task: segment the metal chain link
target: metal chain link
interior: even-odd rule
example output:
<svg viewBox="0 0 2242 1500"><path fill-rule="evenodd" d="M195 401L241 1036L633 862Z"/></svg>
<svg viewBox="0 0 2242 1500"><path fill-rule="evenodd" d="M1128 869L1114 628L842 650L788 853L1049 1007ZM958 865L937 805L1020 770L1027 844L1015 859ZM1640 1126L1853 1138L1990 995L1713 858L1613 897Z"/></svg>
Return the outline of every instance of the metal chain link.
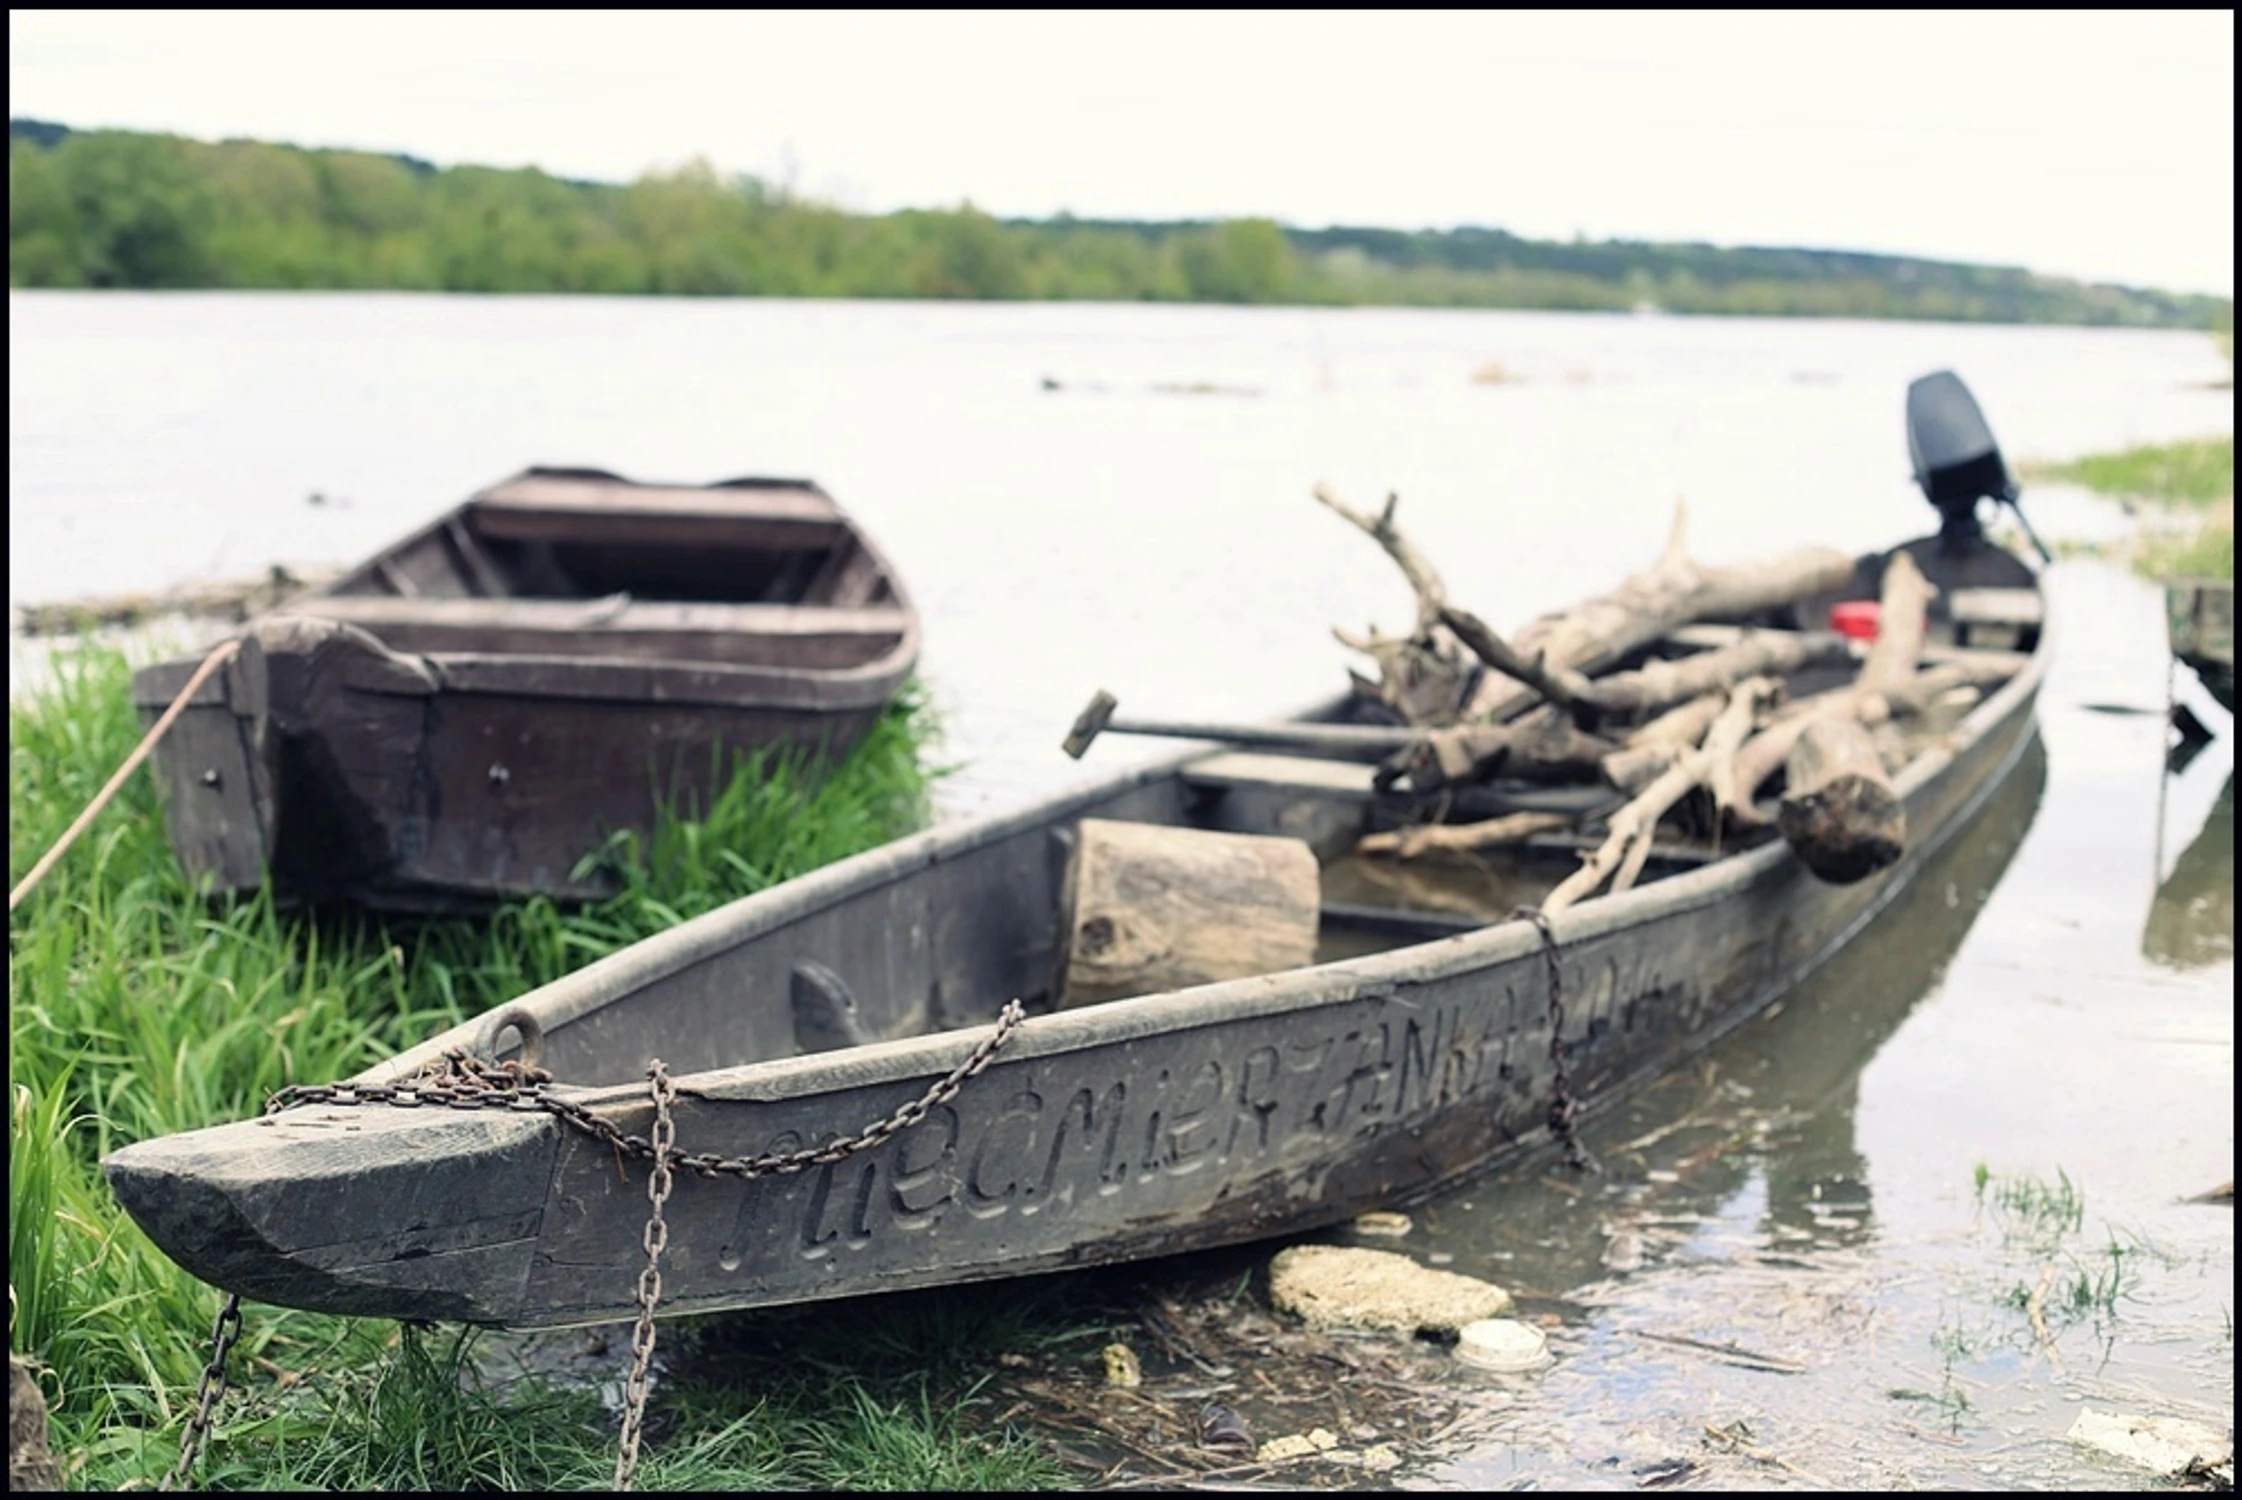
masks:
<svg viewBox="0 0 2242 1500"><path fill-rule="evenodd" d="M293 1085L275 1092L266 1103L267 1116L302 1106L486 1109L549 1113L621 1153L653 1162L648 1189L651 1210L642 1239L648 1260L638 1279L632 1367L626 1379L622 1434L615 1476L616 1488L628 1490L638 1459L655 1337L653 1321L661 1290L659 1259L669 1240L664 1211L678 1166L705 1178L728 1175L750 1180L834 1164L882 1144L955 1098L967 1082L985 1070L1026 1016L1017 999L1003 1007L992 1030L960 1064L921 1095L857 1134L810 1149L742 1158L677 1151L674 1138L674 1084L660 1060L652 1061L648 1075L655 1116L652 1141L625 1132L580 1103L557 1096L551 1072L516 1060L490 1062L455 1049L400 1084ZM159 1487L185 1487L226 1385L225 1361L242 1328L239 1295L229 1295L213 1328L213 1358L204 1370L197 1411L182 1439L180 1462Z"/></svg>
<svg viewBox="0 0 2242 1500"><path fill-rule="evenodd" d="M1548 1011L1551 1031L1550 1054L1553 1071L1552 1095L1547 1117L1548 1125L1563 1147L1565 1164L1576 1171L1599 1173L1601 1168L1579 1138L1576 1124L1581 1105L1573 1093L1566 1063L1566 1049L1563 1037L1564 1016L1560 948L1547 918L1538 907L1521 906L1513 914L1532 923L1540 936L1548 980Z"/></svg>
<svg viewBox="0 0 2242 1500"><path fill-rule="evenodd" d="M182 1435L179 1458L173 1469L159 1481L158 1489L167 1490L191 1488L193 1467L228 1385L227 1360L243 1329L239 1294L228 1294L213 1324L212 1354L201 1375L196 1409Z"/></svg>
<svg viewBox="0 0 2242 1500"><path fill-rule="evenodd" d="M674 1085L660 1059L653 1060L647 1073L655 1114L652 1145L654 1154L648 1185L650 1213L641 1239L648 1259L638 1281L637 1296L639 1311L632 1338L633 1361L624 1386L624 1405L614 1480L617 1491L629 1491L637 1467L655 1338L654 1315L661 1294L660 1256L669 1241L664 1209L672 1187L671 1162L675 1156Z"/></svg>

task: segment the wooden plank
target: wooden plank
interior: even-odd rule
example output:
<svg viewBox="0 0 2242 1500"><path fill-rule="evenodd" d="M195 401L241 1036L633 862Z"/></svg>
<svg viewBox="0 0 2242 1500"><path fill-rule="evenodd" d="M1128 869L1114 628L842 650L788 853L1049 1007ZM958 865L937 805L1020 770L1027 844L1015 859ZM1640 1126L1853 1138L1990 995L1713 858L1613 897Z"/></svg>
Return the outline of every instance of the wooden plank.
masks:
<svg viewBox="0 0 2242 1500"><path fill-rule="evenodd" d="M860 666L891 648L908 629L909 615L900 609L826 610L787 606L653 602L632 604L624 595L601 601L477 599L410 600L354 595L326 597L300 611L365 627L397 651L708 662L831 670Z"/></svg>
<svg viewBox="0 0 2242 1500"><path fill-rule="evenodd" d="M1919 659L1926 665L1958 665L2019 670L2032 658L2030 652L1954 646L1931 642L1924 646ZM1676 629L1668 634L1665 641L1689 650L1711 650L1734 644L1744 633L1744 627L1719 624L1697 624Z"/></svg>
<svg viewBox="0 0 2242 1500"><path fill-rule="evenodd" d="M339 619L371 629L408 624L444 625L465 629L501 629L575 634L584 632L683 631L784 637L835 634L893 636L907 627L909 612L893 607L838 609L801 606L634 600L623 594L595 600L446 598L401 599L375 595L330 595L304 601L281 612Z"/></svg>
<svg viewBox="0 0 2242 1500"><path fill-rule="evenodd" d="M1368 800L1373 794L1374 764L1243 752L1219 753L1189 763L1184 774L1195 784L1211 786L1232 785L1272 786L1323 791L1353 799Z"/></svg>
<svg viewBox="0 0 2242 1500"><path fill-rule="evenodd" d="M1954 590L1948 598L1948 613L1957 622L1971 625L1988 624L2036 626L2044 619L2044 603L2037 590L2026 588L1967 588Z"/></svg>
<svg viewBox="0 0 2242 1500"><path fill-rule="evenodd" d="M445 533L459 559L475 586L475 592L487 597L500 598L512 595L514 589L455 511L444 519Z"/></svg>
<svg viewBox="0 0 2242 1500"><path fill-rule="evenodd" d="M531 474L504 481L480 491L469 504L477 511L500 512L528 511L567 514L599 514L623 508L655 514L724 516L755 515L796 519L837 520L840 511L831 498L807 486L746 487L665 485L557 474Z"/></svg>
<svg viewBox="0 0 2242 1500"><path fill-rule="evenodd" d="M420 588L389 556L374 558L371 565L376 575L398 596L406 598L418 598L421 594Z"/></svg>
<svg viewBox="0 0 2242 1500"><path fill-rule="evenodd" d="M847 525L832 499L810 489L698 489L531 475L484 490L466 508L469 523L481 537L492 540L661 546L726 546L807 551L834 546L849 535Z"/></svg>
<svg viewBox="0 0 2242 1500"><path fill-rule="evenodd" d="M885 574L877 558L854 537L842 543L828 559L802 595L806 602L843 608L860 607L871 602L884 582Z"/></svg>

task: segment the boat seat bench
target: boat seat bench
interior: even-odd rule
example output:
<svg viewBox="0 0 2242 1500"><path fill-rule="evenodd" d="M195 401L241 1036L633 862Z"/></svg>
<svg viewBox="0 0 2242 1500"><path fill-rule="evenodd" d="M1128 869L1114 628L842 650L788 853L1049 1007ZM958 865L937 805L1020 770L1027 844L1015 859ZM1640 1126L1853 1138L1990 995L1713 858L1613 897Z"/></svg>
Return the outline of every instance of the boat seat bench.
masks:
<svg viewBox="0 0 2242 1500"><path fill-rule="evenodd" d="M483 541L694 547L752 547L808 551L834 546L847 530L838 506L820 491L806 487L700 488L627 485L567 476L533 475L509 481L479 493L467 507L468 524Z"/></svg>

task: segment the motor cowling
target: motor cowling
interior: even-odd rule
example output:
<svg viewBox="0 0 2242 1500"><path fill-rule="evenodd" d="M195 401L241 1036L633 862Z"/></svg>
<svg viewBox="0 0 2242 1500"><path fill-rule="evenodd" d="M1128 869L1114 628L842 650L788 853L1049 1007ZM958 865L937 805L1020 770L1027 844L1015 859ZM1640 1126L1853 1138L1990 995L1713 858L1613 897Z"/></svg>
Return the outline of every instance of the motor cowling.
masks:
<svg viewBox="0 0 2242 1500"><path fill-rule="evenodd" d="M1916 379L1907 387L1906 424L1915 480L1942 517L1941 539L1947 550L1967 550L1983 544L1985 534L1975 511L1981 498L2015 506L2020 494L1974 396L1954 372L1942 370Z"/></svg>

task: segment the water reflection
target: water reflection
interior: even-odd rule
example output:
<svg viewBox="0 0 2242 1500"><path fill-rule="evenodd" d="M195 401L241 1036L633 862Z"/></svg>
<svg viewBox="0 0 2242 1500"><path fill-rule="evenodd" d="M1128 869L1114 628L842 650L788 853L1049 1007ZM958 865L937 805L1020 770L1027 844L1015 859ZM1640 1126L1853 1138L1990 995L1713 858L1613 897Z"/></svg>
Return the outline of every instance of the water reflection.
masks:
<svg viewBox="0 0 2242 1500"><path fill-rule="evenodd" d="M2151 961L2180 969L2193 969L2232 959L2234 952L2234 784L2231 770L2200 831L2160 881L2150 906L2141 941L2142 954Z"/></svg>
<svg viewBox="0 0 2242 1500"><path fill-rule="evenodd" d="M2036 734L2017 768L1978 816L1834 962L1807 979L1771 1012L1713 1050L1698 1066L1668 1078L1592 1124L1585 1136L1606 1170L1587 1180L1564 1178L1545 1161L1454 1192L1420 1213L1431 1251L1454 1255L1456 1268L1487 1276L1526 1294L1561 1300L1606 1274L1686 1251L1691 1258L1780 1260L1796 1248L1856 1246L1874 1236L1874 1198L1854 1127L1861 1071L1921 999L1935 988L2023 840L2046 788L2047 755ZM1707 1226L1725 1215L1732 1221L1724 1234Z"/></svg>

